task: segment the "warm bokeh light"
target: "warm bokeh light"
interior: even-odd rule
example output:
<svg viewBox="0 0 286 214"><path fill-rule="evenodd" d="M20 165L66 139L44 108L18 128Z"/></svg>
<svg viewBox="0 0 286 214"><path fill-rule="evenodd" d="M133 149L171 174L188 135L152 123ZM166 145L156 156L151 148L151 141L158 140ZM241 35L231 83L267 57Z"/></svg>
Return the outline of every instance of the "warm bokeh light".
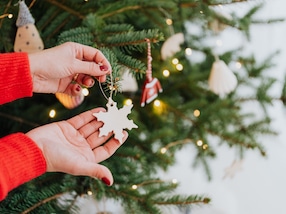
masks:
<svg viewBox="0 0 286 214"><path fill-rule="evenodd" d="M56 112L53 108L51 111L50 109L49 116L50 118L54 118L56 116Z"/></svg>
<svg viewBox="0 0 286 214"><path fill-rule="evenodd" d="M85 96L88 96L89 94L89 90L87 88L83 88L82 90L82 94Z"/></svg>
<svg viewBox="0 0 286 214"><path fill-rule="evenodd" d="M176 65L180 62L179 61L177 58L174 58L173 60L172 58L172 62L175 66Z"/></svg>
<svg viewBox="0 0 286 214"><path fill-rule="evenodd" d="M163 73L162 71L164 77L169 77L170 75L170 71L166 69L164 71L163 69Z"/></svg>

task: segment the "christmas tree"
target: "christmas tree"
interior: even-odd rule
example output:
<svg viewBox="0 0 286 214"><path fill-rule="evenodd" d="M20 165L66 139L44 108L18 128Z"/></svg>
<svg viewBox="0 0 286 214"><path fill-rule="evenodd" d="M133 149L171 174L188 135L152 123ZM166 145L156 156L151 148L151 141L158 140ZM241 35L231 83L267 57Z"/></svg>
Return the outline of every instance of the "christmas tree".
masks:
<svg viewBox="0 0 286 214"><path fill-rule="evenodd" d="M207 204L211 199L204 195L180 195L173 193L178 184L156 176L156 171L160 169L167 170L175 161L175 152L191 144L196 150L196 156L193 163L196 167L203 167L208 179L212 179L209 163L216 155L219 145L212 143L217 141L233 150L238 151L238 158L242 158L247 150L254 150L265 156L267 152L256 136L276 134L269 126L271 121L265 109L275 99L268 93L277 80L266 74L268 68L274 65L270 62L276 53L271 54L263 63L258 63L252 55L243 56L243 44L225 52L220 50L218 36L227 28L235 29L245 40L249 39L249 29L252 24L268 23L276 20L255 20L255 14L263 5L256 1L254 5L245 0L163 0L148 1L144 0L129 0L123 1L101 0L97 1L85 0L56 1L52 0L32 1L25 1L35 21L34 25L46 49L65 42L72 41L95 47L101 50L111 62L113 69L112 75L102 87L96 85L80 97L72 98L59 94L36 94L32 97L19 100L0 106L1 136L18 131L25 132L39 125L66 119L92 108L107 105L106 97L112 90L114 99L120 107L131 102L133 106L130 118L138 125L138 129L129 130L129 138L114 156L103 163L113 171L115 184L109 188L94 178L56 173L48 173L13 190L0 205L0 213L78 213L77 200L89 194L97 200L112 199L125 208L126 213L163 213L164 208L169 206L177 208ZM15 38L20 27L16 25L19 10L18 1L0 2L1 53L17 51ZM254 112L242 111L243 106L248 100L259 103L264 113L263 117L257 117ZM239 4L248 4L248 11L242 16L238 16L234 13L226 13L223 8L230 5L235 7ZM153 97L143 96L153 80L161 86L153 91ZM284 103L286 98L286 85L278 98ZM246 87L248 92L242 93Z"/></svg>

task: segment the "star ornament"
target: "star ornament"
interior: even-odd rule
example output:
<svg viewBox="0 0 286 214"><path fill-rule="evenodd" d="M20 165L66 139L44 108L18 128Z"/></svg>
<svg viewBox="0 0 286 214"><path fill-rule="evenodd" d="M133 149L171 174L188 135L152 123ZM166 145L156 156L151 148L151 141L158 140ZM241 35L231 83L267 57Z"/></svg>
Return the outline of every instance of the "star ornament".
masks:
<svg viewBox="0 0 286 214"><path fill-rule="evenodd" d="M133 128L138 128L138 127L133 121L128 119L127 115L131 113L131 109L134 105L124 105L123 108L119 109L117 108L117 104L118 103L114 102L110 97L107 104L106 103L107 108L107 112L103 112L93 113L93 115L98 119L96 120L101 121L105 124L99 129L99 137L108 135L108 133L113 132L114 134L114 138L117 139L122 145L122 140L124 136L123 131L125 129L131 130Z"/></svg>

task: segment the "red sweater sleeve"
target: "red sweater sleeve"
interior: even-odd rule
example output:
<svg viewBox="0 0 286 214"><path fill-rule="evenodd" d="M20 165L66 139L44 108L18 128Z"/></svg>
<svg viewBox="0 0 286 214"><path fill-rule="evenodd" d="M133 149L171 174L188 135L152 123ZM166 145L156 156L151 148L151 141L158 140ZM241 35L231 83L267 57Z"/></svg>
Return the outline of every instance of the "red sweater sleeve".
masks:
<svg viewBox="0 0 286 214"><path fill-rule="evenodd" d="M0 139L0 200L4 199L10 190L32 179L37 177L46 172L46 162L43 155L41 151L34 142L23 133L16 133L7 136Z"/></svg>
<svg viewBox="0 0 286 214"><path fill-rule="evenodd" d="M10 190L46 172L46 162L41 151L34 142L23 133L15 133L0 139L0 200L4 199ZM33 87L31 78L29 61L27 53L7 53L3 54L0 54L0 85L3 92L0 96L0 105L21 98L31 96Z"/></svg>
<svg viewBox="0 0 286 214"><path fill-rule="evenodd" d="M32 96L32 92L33 88L32 80L30 72L30 67L28 58L28 54L23 52L24 53L4 53L0 55L0 85L3 92L0 96L0 105L24 97L28 97Z"/></svg>

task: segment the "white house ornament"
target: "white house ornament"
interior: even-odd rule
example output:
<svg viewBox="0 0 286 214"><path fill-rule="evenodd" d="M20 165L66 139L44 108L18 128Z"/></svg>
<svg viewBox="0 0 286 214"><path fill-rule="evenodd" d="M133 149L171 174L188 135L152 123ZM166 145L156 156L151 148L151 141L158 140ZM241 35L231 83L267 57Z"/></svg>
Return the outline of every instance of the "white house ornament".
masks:
<svg viewBox="0 0 286 214"><path fill-rule="evenodd" d="M124 105L123 108L119 109L117 107L117 103L115 102L110 98L109 97L107 105L106 103L107 109L106 113L102 111L97 113L93 113L93 117L94 115L96 117L98 121L102 121L104 123L103 125L99 130L99 137L103 136L107 136L110 132L113 132L114 136L114 138L118 140L120 144L124 143L122 141L124 136L123 131L125 129L131 130L133 128L138 128L138 127L133 121L128 119L127 115L131 113L131 108L132 110L133 105Z"/></svg>
<svg viewBox="0 0 286 214"><path fill-rule="evenodd" d="M28 7L27 6L24 1L19 1L19 11L16 23L17 29L16 36L14 44L14 51L17 52L26 52L31 53L43 50L44 46L43 42L35 25L35 21L30 12Z"/></svg>
<svg viewBox="0 0 286 214"><path fill-rule="evenodd" d="M209 89L213 92L221 97L223 97L233 91L236 87L238 82L237 83L237 78L233 72L227 66L224 61L218 59L213 63L208 81Z"/></svg>

